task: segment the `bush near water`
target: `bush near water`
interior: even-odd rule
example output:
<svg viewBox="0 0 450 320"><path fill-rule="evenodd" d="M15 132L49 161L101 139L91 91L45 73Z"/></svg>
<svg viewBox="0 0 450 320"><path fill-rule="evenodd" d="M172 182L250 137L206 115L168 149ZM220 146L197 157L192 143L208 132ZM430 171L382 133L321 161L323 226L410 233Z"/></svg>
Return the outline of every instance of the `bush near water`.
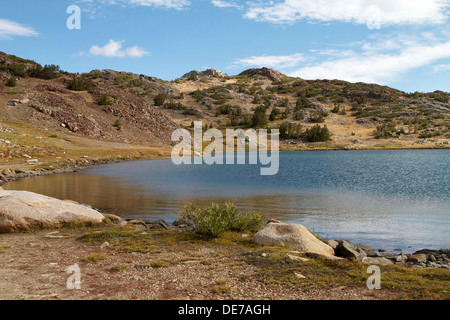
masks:
<svg viewBox="0 0 450 320"><path fill-rule="evenodd" d="M180 217L193 223L195 233L201 236L213 238L217 238L223 236L225 232L229 231L240 232L256 232L263 226L264 222L261 214L253 212L247 213L239 213L238 208L233 204L228 202L223 204L213 203L208 206L201 207L195 203L190 203L184 207L184 211L179 213Z"/></svg>

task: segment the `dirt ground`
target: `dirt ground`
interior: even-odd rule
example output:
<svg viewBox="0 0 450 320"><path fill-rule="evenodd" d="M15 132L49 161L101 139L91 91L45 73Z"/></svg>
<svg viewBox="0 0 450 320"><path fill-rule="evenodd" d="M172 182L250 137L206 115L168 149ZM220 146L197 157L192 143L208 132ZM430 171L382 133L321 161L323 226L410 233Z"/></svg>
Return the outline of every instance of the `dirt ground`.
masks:
<svg viewBox="0 0 450 320"><path fill-rule="evenodd" d="M0 299L5 300L200 300L354 300L390 299L390 291L378 290L375 294L364 285L358 286L323 288L311 288L307 290L300 290L293 286L267 284L258 279L259 271L258 266L246 263L244 258L250 253L240 248L207 243L200 246L187 242L181 244L182 250L169 245L157 247L149 252L122 252L116 249L113 243L97 243L83 242L78 238L87 231L82 229L65 229L60 231L42 231L33 233L11 234L0 235ZM72 272L67 272L68 267L78 265L81 278L80 289L68 289L67 282L77 276Z"/></svg>

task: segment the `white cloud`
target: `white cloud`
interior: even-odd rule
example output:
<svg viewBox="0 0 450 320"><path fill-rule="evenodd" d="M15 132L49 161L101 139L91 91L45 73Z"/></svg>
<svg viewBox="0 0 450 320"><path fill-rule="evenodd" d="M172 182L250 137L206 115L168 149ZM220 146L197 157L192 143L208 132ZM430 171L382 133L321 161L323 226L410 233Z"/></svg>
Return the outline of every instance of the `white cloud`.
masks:
<svg viewBox="0 0 450 320"><path fill-rule="evenodd" d="M211 1L214 6L221 8L236 8L241 9L242 7L242 6L238 4L234 1L215 0L214 0Z"/></svg>
<svg viewBox="0 0 450 320"><path fill-rule="evenodd" d="M97 46L95 45L90 48L89 54L95 56L113 57L120 58L128 57L135 58L139 58L143 56L150 54L143 49L137 46L134 46L130 48L123 49L122 47L124 41L118 41L110 40L109 43L102 47Z"/></svg>
<svg viewBox="0 0 450 320"><path fill-rule="evenodd" d="M236 59L234 63L235 66L248 67L252 66L255 67L259 67L282 68L287 68L297 66L299 62L305 61L305 55L296 53L298 54L287 55L283 56L270 56L266 55L260 56L254 56L240 59Z"/></svg>
<svg viewBox="0 0 450 320"><path fill-rule="evenodd" d="M80 0L77 2L87 4L90 8L90 10L97 10L102 7L106 5L118 5L123 7L130 6L145 6L150 7L172 9L181 10L187 7L191 4L188 0Z"/></svg>
<svg viewBox="0 0 450 320"><path fill-rule="evenodd" d="M431 72L444 72L450 69L448 62L450 58L450 42L448 37L440 37L429 34L403 35L377 37L365 42L351 43L348 47L341 50L323 48L318 50L312 50L308 52L277 56L257 56L240 59L236 59L232 67L271 67L277 69L290 76L311 80L320 79L337 79L352 82L358 82L375 83L387 85L403 76L408 72L417 68L426 67Z"/></svg>
<svg viewBox="0 0 450 320"><path fill-rule="evenodd" d="M262 21L280 24L291 24L301 20L325 22L335 21L362 24L372 23L375 20L383 25L432 24L442 24L446 22L448 17L450 5L450 0L336 0L278 0L276 1L265 1L251 2L244 15L246 18L258 21Z"/></svg>
<svg viewBox="0 0 450 320"><path fill-rule="evenodd" d="M181 10L185 7L190 5L190 2L186 0L129 0L127 1L120 1L126 3L129 3L133 5L147 6L161 8L165 8Z"/></svg>
<svg viewBox="0 0 450 320"><path fill-rule="evenodd" d="M335 56L329 60L317 63L315 65L303 67L290 73L291 76L300 77L306 79L335 79L346 80L352 82L367 82L372 83L387 84L409 71L421 67L428 66L442 59L450 58L450 41L430 44L413 43L393 52L383 52L372 47L368 50L358 53L349 54L347 51L345 56Z"/></svg>
<svg viewBox="0 0 450 320"><path fill-rule="evenodd" d="M0 39L9 39L13 37L14 36L25 36L23 37L35 36L39 34L31 28L22 25L16 22L5 19L0 19Z"/></svg>
<svg viewBox="0 0 450 320"><path fill-rule="evenodd" d="M440 73L450 70L450 63L448 64L442 64L435 66L434 65L433 72L434 73Z"/></svg>

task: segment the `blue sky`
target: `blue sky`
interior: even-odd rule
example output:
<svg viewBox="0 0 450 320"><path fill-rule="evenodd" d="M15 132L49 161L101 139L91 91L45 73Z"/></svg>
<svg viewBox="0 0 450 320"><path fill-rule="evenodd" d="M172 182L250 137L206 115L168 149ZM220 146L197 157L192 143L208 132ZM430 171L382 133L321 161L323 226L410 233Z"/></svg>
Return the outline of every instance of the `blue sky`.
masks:
<svg viewBox="0 0 450 320"><path fill-rule="evenodd" d="M0 51L31 59L43 64L58 64L65 70L72 72L87 72L93 69L111 69L149 75L166 80L173 80L192 70L215 68L233 76L246 69L265 66L276 69L286 74L307 79L339 79L355 82L361 81L386 85L408 92L441 90L450 92L450 0L252 0L248 1L228 0L51 0L42 1L16 0L2 3L0 14ZM66 8L76 4L81 10L81 29L70 30L66 25L70 15Z"/></svg>

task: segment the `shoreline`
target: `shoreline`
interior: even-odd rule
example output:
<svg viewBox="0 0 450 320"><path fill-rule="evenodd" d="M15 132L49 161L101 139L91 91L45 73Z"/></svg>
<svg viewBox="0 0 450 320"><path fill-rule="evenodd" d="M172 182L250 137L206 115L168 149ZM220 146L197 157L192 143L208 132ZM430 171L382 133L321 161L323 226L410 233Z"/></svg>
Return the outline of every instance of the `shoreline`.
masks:
<svg viewBox="0 0 450 320"><path fill-rule="evenodd" d="M30 163L24 162L18 163L8 166L5 164L0 164L0 186L1 186L9 182L27 178L57 174L71 173L98 165L100 165L133 161L143 161L163 159L170 159L170 156L164 156L158 155L156 158L153 156L119 158L101 159L90 159L81 157L79 160L68 159L69 165L63 165L62 167L50 168L50 167L55 165L55 163L43 162L36 166L28 168L30 170L23 170L23 166L30 166ZM307 148L291 149L283 147L285 148L280 148L279 152L312 152L335 151L344 151L348 152L353 151L399 151L403 150L407 151L430 150L450 150L450 147L421 147L413 148L391 147L382 147L378 148L372 147L352 149L338 148Z"/></svg>

